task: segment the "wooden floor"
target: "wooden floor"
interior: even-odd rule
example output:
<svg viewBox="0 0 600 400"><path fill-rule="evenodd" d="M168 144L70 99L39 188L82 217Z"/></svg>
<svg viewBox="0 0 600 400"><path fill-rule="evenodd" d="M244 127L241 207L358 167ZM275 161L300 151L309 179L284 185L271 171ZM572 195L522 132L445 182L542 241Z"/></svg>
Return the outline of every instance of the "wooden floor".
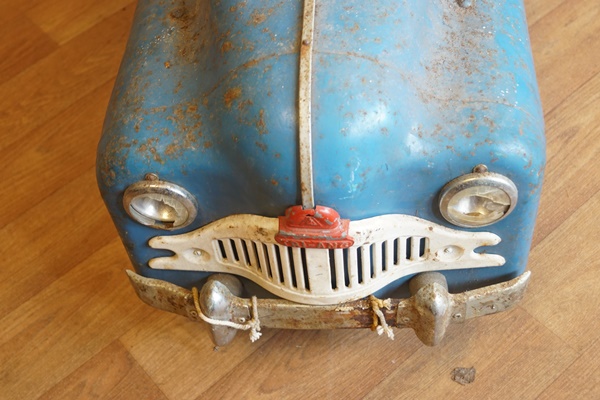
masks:
<svg viewBox="0 0 600 400"><path fill-rule="evenodd" d="M224 398L407 399L426 398L463 399L600 399L600 220L600 3L596 0L526 0L532 43L547 124L548 160L544 192L530 260L533 280L523 304L510 312L451 327L444 344L432 349L421 344L411 331L397 331L395 342L368 331L265 331L263 337L252 345L243 333L228 347L213 350L206 327L148 307L137 299L124 274L129 262L96 189L94 160L104 114L126 41L135 5L131 0L1 0L0 9L0 175L5 183L0 186L0 399L215 399ZM476 367L476 380L464 387L451 380L451 371L457 367Z"/></svg>

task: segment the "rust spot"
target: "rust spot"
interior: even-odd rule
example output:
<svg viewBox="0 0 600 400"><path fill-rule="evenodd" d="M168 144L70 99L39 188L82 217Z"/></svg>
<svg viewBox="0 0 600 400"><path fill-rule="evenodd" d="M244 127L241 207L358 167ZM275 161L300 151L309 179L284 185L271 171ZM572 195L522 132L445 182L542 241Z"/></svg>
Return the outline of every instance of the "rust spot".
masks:
<svg viewBox="0 0 600 400"><path fill-rule="evenodd" d="M165 148L165 155L170 156L172 156L176 154L177 152L177 145L174 143L172 143Z"/></svg>
<svg viewBox="0 0 600 400"><path fill-rule="evenodd" d="M231 88L225 93L224 97L224 101L227 108L231 108L233 102L237 99L242 95L242 89L239 87L233 87L235 88Z"/></svg>
<svg viewBox="0 0 600 400"><path fill-rule="evenodd" d="M268 133L265 122L264 117L264 109L261 109L259 112L259 118L256 124L257 127L260 135L263 135Z"/></svg>
<svg viewBox="0 0 600 400"><path fill-rule="evenodd" d="M239 103L238 108L240 111L244 110L249 106L250 106L254 104L252 100L250 98Z"/></svg>
<svg viewBox="0 0 600 400"><path fill-rule="evenodd" d="M267 18L266 14L257 10L255 10L251 15L250 24L254 25L258 25L263 23L265 22Z"/></svg>
<svg viewBox="0 0 600 400"><path fill-rule="evenodd" d="M224 53L229 51L233 49L233 44L229 41L227 41L223 43L221 47L221 52Z"/></svg>
<svg viewBox="0 0 600 400"><path fill-rule="evenodd" d="M185 20L190 17L189 16L187 9L188 8L182 7L174 9L170 14L170 17L174 19L181 20Z"/></svg>
<svg viewBox="0 0 600 400"><path fill-rule="evenodd" d="M271 178L270 183L274 186L278 186L278 184L279 184L277 180L273 178Z"/></svg>
<svg viewBox="0 0 600 400"><path fill-rule="evenodd" d="M255 143L257 147L259 147L262 151L266 151L267 150L267 146L266 144L262 142L256 141Z"/></svg>
<svg viewBox="0 0 600 400"><path fill-rule="evenodd" d="M168 61L167 60L164 64L165 68L169 69L170 67L171 69L171 63Z"/></svg>
<svg viewBox="0 0 600 400"><path fill-rule="evenodd" d="M304 182L301 182L301 191L304 192L308 190L308 188Z"/></svg>
<svg viewBox="0 0 600 400"><path fill-rule="evenodd" d="M259 60L255 59L253 59L243 64L241 67L247 69L256 66L259 62Z"/></svg>
<svg viewBox="0 0 600 400"><path fill-rule="evenodd" d="M173 91L174 94L177 94L183 87L183 85L181 81L179 81L177 85Z"/></svg>
<svg viewBox="0 0 600 400"><path fill-rule="evenodd" d="M208 149L212 147L213 145L211 141L205 141L203 147L206 149Z"/></svg>
<svg viewBox="0 0 600 400"><path fill-rule="evenodd" d="M246 1L243 1L238 4L230 7L229 10L229 11L233 13L237 11L238 11L238 9L246 7Z"/></svg>

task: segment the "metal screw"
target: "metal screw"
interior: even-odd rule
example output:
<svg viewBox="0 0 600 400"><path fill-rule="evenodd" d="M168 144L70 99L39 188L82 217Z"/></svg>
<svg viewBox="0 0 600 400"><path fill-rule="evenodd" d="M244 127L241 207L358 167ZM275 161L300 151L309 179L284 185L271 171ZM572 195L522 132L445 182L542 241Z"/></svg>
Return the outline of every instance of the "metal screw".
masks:
<svg viewBox="0 0 600 400"><path fill-rule="evenodd" d="M158 181L159 179L158 175L154 173L147 173L144 178L144 180L151 181Z"/></svg>
<svg viewBox="0 0 600 400"><path fill-rule="evenodd" d="M473 0L457 0L458 5L462 8L468 8L472 6L473 4Z"/></svg>
<svg viewBox="0 0 600 400"><path fill-rule="evenodd" d="M203 255L203 251L199 249L195 249L193 253L194 255L199 257Z"/></svg>
<svg viewBox="0 0 600 400"><path fill-rule="evenodd" d="M310 40L306 39L302 41L302 44L305 45L310 45Z"/></svg>
<svg viewBox="0 0 600 400"><path fill-rule="evenodd" d="M488 169L486 165L483 164L479 164L473 168L473 173L484 173L488 172Z"/></svg>

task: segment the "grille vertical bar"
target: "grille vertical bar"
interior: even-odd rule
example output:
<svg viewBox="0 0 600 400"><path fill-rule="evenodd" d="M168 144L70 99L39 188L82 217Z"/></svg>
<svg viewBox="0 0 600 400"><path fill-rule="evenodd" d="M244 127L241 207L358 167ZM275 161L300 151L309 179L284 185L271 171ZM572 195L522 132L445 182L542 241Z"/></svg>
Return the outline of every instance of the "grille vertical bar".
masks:
<svg viewBox="0 0 600 400"><path fill-rule="evenodd" d="M260 266L258 260L257 252L257 248L256 244L252 241L250 240L246 240L246 247L247 245L250 261L250 266L258 273L262 272L261 271Z"/></svg>
<svg viewBox="0 0 600 400"><path fill-rule="evenodd" d="M293 259L295 276L298 289L303 290L307 290L306 283L306 279L304 275L303 259L301 249L299 248L292 248Z"/></svg>
<svg viewBox="0 0 600 400"><path fill-rule="evenodd" d="M237 257L238 260L240 264L246 266L248 265L248 261L246 258L246 254L243 247L241 239L235 238L237 239L233 239L233 246L236 251Z"/></svg>
<svg viewBox="0 0 600 400"><path fill-rule="evenodd" d="M420 237L411 237L409 238L410 244L410 249L411 247L410 255L411 253L410 259L411 261L415 261L419 259L420 257Z"/></svg>
<svg viewBox="0 0 600 400"><path fill-rule="evenodd" d="M264 245L267 247L267 251L269 262L269 268L271 272L271 276L274 282L278 283L282 283L282 277L280 276L280 272L277 253L276 246L271 244L272 245Z"/></svg>
<svg viewBox="0 0 600 400"><path fill-rule="evenodd" d="M295 286L293 282L292 275L294 274L293 267L289 257L289 253L286 247L281 245L278 245L281 263L281 268L283 275L283 282L286 287L292 290Z"/></svg>
<svg viewBox="0 0 600 400"><path fill-rule="evenodd" d="M348 254L346 266L347 271L349 279L349 283L348 287L353 288L357 287L359 283L359 277L358 264L357 249L355 248L348 248Z"/></svg>
<svg viewBox="0 0 600 400"><path fill-rule="evenodd" d="M345 270L346 269L344 261L344 249L333 249L334 257L334 268L337 288L347 287L347 282Z"/></svg>
<svg viewBox="0 0 600 400"><path fill-rule="evenodd" d="M374 243L371 247L372 263L372 267L373 279L377 279L383 272L385 259L383 253L385 245L383 241L378 243Z"/></svg>
<svg viewBox="0 0 600 400"><path fill-rule="evenodd" d="M362 269L361 284L367 284L371 282L371 270L372 266L371 261L371 249L369 245L359 247L361 264Z"/></svg>
<svg viewBox="0 0 600 400"><path fill-rule="evenodd" d="M255 242L258 257L259 267L262 273L263 278L270 281L270 275L268 265L268 260L263 243L257 242Z"/></svg>

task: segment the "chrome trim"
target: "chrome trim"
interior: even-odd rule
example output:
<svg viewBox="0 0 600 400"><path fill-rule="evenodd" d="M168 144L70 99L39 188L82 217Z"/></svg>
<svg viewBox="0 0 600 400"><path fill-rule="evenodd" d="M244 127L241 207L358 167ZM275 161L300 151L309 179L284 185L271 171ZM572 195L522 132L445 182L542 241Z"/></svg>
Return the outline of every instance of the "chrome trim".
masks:
<svg viewBox="0 0 600 400"><path fill-rule="evenodd" d="M498 173L488 172L485 166L480 165L474 168L474 172L460 176L447 183L440 192L439 197L439 208L440 212L445 219L452 224L460 227L471 228L482 227L491 225L507 217L513 211L516 206L518 198L518 190L515 184L507 177ZM491 222L480 224L470 224L456 220L448 211L450 202L455 195L462 191L477 186L486 186L496 188L502 190L510 198L510 203L509 207L502 217Z"/></svg>
<svg viewBox="0 0 600 400"><path fill-rule="evenodd" d="M315 207L313 180L312 143L311 91L312 81L312 60L314 33L315 15L315 0L305 0L304 3L302 34L300 46L299 77L299 107L298 111L299 125L299 146L300 180L302 200L302 204L305 209L311 209Z"/></svg>
<svg viewBox="0 0 600 400"><path fill-rule="evenodd" d="M197 204L193 195L183 187L170 182L162 181L154 174L147 174L145 180L134 183L125 190L123 197L123 206L128 215L138 223L157 229L172 230L182 228L193 222L197 215ZM173 214L163 216L163 218L151 215L152 207L152 203L161 205ZM147 208L145 211L143 206L144 199L148 200Z"/></svg>
<svg viewBox="0 0 600 400"><path fill-rule="evenodd" d="M379 320L376 324L400 328L411 328L424 344L432 346L441 343L449 323L461 323L472 318L502 312L513 308L523 297L530 278L528 271L512 280L452 295L448 292L444 276L438 273L428 273L417 275L410 283L412 297L404 299L386 299L381 301L384 307L379 309L384 321ZM228 321L235 324L242 324L252 319L259 321L262 327L282 329L315 329L374 328L375 311L372 297L355 301L332 305L306 305L280 299L252 299L237 297L237 286L233 277L225 275L212 275L199 293L203 313L212 320ZM143 277L127 270L132 285L140 299L147 304L159 309L187 317L194 321L201 322L191 291L165 281ZM217 345L224 345L233 339L236 331L215 321L213 339Z"/></svg>

